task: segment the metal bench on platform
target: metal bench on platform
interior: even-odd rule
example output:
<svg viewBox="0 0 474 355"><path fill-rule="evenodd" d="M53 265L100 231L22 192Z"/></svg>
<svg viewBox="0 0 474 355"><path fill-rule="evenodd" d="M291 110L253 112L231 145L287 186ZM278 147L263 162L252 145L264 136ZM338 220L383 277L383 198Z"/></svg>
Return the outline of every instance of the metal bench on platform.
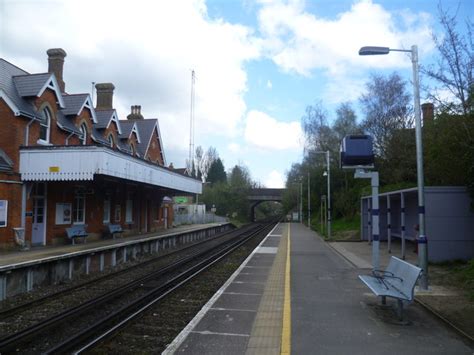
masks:
<svg viewBox="0 0 474 355"><path fill-rule="evenodd" d="M70 228L66 228L66 231L68 238L72 240L72 244L74 245L75 243L75 239L78 238L83 238L85 244L88 234L86 230L87 226L86 224L77 224L79 225L74 225Z"/></svg>
<svg viewBox="0 0 474 355"><path fill-rule="evenodd" d="M116 224L108 224L108 230L110 235L115 239L115 235L118 234L122 237L123 230L121 226L122 225Z"/></svg>
<svg viewBox="0 0 474 355"><path fill-rule="evenodd" d="M421 273L422 269L396 257L392 256L388 266L385 271L379 270L372 271L372 275L359 275L359 277L371 290L376 296L382 296L382 304L386 304L386 297L391 297L397 299L398 305L398 314L399 320L403 320L403 302L410 303L414 300L414 287Z"/></svg>

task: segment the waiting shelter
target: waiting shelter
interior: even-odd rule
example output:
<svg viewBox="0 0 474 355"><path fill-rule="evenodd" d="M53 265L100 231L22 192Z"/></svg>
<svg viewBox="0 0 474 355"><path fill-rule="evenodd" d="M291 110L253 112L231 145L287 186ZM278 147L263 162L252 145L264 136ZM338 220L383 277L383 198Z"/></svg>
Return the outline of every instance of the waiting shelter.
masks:
<svg viewBox="0 0 474 355"><path fill-rule="evenodd" d="M474 257L474 211L470 208L471 200L466 187L425 187L425 213L426 233L428 241L428 261L433 262L438 262L459 259L469 259ZM387 241L387 248L390 253L392 238L399 238L402 244L401 257L405 257L406 250L405 241L416 242L418 219L418 200L417 187L393 191L379 194L379 209L380 241ZM361 240L372 241L371 230L372 217L371 208L371 196L363 196L361 200Z"/></svg>

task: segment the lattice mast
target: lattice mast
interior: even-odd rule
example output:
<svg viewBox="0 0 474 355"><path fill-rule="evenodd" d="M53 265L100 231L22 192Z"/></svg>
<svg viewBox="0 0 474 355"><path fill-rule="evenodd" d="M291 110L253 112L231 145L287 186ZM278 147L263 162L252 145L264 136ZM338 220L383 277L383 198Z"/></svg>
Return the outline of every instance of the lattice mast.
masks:
<svg viewBox="0 0 474 355"><path fill-rule="evenodd" d="M195 95L195 72L193 69L191 72L191 84L190 107L190 127L189 150L189 162L190 168L194 174L194 170L194 136L194 117Z"/></svg>

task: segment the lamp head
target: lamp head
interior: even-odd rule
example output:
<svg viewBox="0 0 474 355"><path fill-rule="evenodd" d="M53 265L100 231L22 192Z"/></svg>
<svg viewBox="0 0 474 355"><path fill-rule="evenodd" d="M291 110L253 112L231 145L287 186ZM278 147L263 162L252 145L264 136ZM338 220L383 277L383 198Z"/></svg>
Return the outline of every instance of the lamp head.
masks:
<svg viewBox="0 0 474 355"><path fill-rule="evenodd" d="M360 48L359 53L359 55L384 55L389 53L391 48L387 47L367 46Z"/></svg>

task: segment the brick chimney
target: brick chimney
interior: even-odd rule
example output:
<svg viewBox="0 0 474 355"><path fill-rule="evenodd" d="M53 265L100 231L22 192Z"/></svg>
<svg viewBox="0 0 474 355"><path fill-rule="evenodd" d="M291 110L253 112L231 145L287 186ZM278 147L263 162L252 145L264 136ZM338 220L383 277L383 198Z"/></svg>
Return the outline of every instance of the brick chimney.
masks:
<svg viewBox="0 0 474 355"><path fill-rule="evenodd" d="M131 108L131 112L127 117L128 120L137 119L144 119L143 115L141 113L141 105L132 105Z"/></svg>
<svg viewBox="0 0 474 355"><path fill-rule="evenodd" d="M59 48L52 48L47 50L48 60L48 73L54 73L60 87L61 92L64 93L65 91L65 84L63 80L63 71L64 59L67 54L63 49Z"/></svg>
<svg viewBox="0 0 474 355"><path fill-rule="evenodd" d="M423 124L430 122L432 122L434 119L434 105L431 103L423 103L421 106L422 112Z"/></svg>
<svg viewBox="0 0 474 355"><path fill-rule="evenodd" d="M95 85L95 86L97 93L97 98L96 109L113 109L113 92L115 88L115 86L111 83L99 83Z"/></svg>

